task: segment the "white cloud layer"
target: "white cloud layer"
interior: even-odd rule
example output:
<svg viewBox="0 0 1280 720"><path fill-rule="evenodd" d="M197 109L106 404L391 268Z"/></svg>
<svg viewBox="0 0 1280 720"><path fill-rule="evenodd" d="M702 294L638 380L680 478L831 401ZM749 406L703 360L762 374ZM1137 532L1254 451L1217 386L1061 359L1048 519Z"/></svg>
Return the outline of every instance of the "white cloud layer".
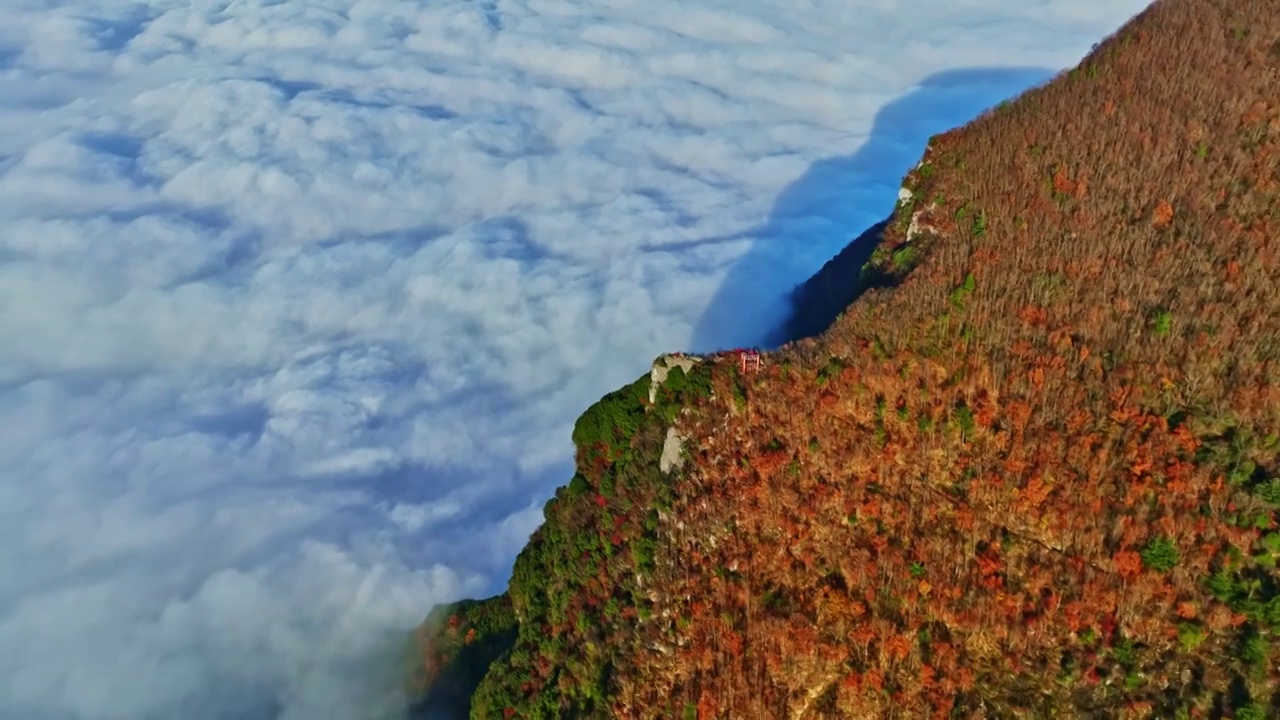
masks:
<svg viewBox="0 0 1280 720"><path fill-rule="evenodd" d="M0 529L0 717L33 720L262 718L360 720L397 716L396 646L433 603L498 590L551 490L569 474L571 421L595 398L642 373L658 352L753 343L781 314L781 295L892 206L899 180L932 134L1072 63L1146 3L1139 0L742 0L107 0L5 0L0 15Z"/></svg>

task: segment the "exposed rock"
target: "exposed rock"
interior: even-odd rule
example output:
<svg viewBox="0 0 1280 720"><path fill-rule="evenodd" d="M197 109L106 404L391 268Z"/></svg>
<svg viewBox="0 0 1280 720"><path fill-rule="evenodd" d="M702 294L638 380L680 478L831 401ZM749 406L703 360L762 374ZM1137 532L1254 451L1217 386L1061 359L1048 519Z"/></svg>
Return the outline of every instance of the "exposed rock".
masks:
<svg viewBox="0 0 1280 720"><path fill-rule="evenodd" d="M660 470L665 473L680 469L683 465L684 459L683 454L684 438L680 436L675 427L670 427L666 434L660 459Z"/></svg>
<svg viewBox="0 0 1280 720"><path fill-rule="evenodd" d="M678 367L687 372L696 364L702 362L702 358L696 356L679 353L661 355L652 364L650 377L649 400L650 405L656 402L658 388L664 383L671 369Z"/></svg>

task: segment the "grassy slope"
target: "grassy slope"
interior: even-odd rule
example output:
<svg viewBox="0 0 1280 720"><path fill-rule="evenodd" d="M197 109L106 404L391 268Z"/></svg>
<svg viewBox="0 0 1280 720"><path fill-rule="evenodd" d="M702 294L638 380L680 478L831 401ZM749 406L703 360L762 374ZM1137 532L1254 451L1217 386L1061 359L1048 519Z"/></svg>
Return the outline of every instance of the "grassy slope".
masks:
<svg viewBox="0 0 1280 720"><path fill-rule="evenodd" d="M731 362L703 367L655 412L644 412L643 382L593 408L579 425L579 476L548 505L547 521L518 561L510 595L521 626L513 649L491 667L476 696L472 717L1255 717L1279 716L1276 633L1280 623L1280 533L1275 514L1280 504L1280 240L1280 16L1268 0L1163 0L1102 44L1078 68L932 143L923 164L906 179L914 201L897 212L868 271L897 285L865 293L821 339L782 350L761 374L742 379ZM678 477L664 478L654 466L665 429L672 420L691 439L691 463ZM926 231L904 242L912 219Z"/></svg>

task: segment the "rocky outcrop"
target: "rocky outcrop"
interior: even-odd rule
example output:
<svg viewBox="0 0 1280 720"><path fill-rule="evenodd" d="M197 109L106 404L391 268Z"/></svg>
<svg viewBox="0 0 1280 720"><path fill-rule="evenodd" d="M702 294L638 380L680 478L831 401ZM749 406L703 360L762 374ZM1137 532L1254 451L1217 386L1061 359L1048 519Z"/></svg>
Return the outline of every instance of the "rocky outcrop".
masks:
<svg viewBox="0 0 1280 720"><path fill-rule="evenodd" d="M668 375L673 368L680 368L684 373L688 373L697 364L704 360L698 356L681 353L670 353L658 357L652 364L650 373L649 394L649 401L651 405L656 403L659 390L666 381Z"/></svg>
<svg viewBox="0 0 1280 720"><path fill-rule="evenodd" d="M660 459L660 470L665 474L681 468L684 462L683 455L685 440L678 432L674 426L667 429Z"/></svg>

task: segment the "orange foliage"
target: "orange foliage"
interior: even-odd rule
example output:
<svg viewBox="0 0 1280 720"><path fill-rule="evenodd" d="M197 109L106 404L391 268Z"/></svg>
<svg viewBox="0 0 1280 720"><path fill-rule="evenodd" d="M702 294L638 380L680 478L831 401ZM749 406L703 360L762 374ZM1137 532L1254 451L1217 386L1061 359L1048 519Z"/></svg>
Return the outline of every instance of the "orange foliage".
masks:
<svg viewBox="0 0 1280 720"><path fill-rule="evenodd" d="M1131 551L1120 551L1115 554L1114 559L1114 563L1117 573L1124 577L1131 577L1139 574L1142 570L1142 562L1139 553Z"/></svg>

